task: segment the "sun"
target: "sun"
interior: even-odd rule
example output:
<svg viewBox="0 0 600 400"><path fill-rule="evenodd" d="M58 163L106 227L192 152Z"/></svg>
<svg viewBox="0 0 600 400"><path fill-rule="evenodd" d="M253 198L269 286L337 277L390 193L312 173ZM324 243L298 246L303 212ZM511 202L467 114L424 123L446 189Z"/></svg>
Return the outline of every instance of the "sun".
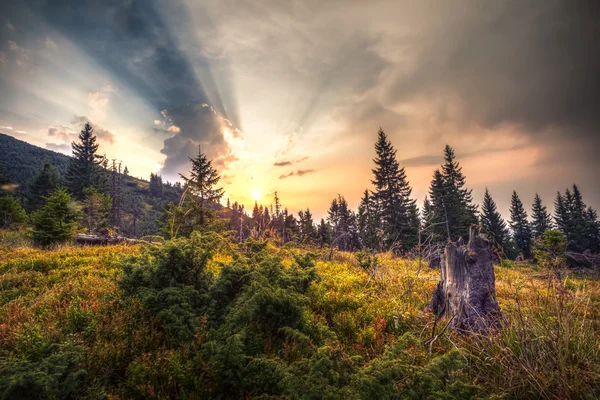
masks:
<svg viewBox="0 0 600 400"><path fill-rule="evenodd" d="M254 201L256 201L260 200L261 196L260 190L254 189L251 194Z"/></svg>

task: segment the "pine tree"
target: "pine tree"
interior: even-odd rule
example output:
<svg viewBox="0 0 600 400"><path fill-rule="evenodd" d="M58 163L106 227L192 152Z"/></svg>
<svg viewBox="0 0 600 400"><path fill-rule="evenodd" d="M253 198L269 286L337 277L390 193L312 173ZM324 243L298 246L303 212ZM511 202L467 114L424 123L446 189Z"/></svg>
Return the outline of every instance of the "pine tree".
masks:
<svg viewBox="0 0 600 400"><path fill-rule="evenodd" d="M89 234L106 234L108 229L109 215L112 201L110 196L102 194L95 188L84 188L83 210L85 217L85 223Z"/></svg>
<svg viewBox="0 0 600 400"><path fill-rule="evenodd" d="M365 190L359 206L357 220L360 239L363 247L369 249L381 249L381 233L379 216L377 210L377 206L373 198L368 190Z"/></svg>
<svg viewBox="0 0 600 400"><path fill-rule="evenodd" d="M315 228L312 214L308 207L307 209L298 213L299 217L298 221L300 234L300 242L303 244L309 244L313 242L316 238L316 232Z"/></svg>
<svg viewBox="0 0 600 400"><path fill-rule="evenodd" d="M150 174L149 191L151 196L155 198L162 198L163 194L163 183L162 178L161 176L157 174L152 173Z"/></svg>
<svg viewBox="0 0 600 400"><path fill-rule="evenodd" d="M594 253L600 253L600 222L596 211L592 207L588 207L586 215L587 236L589 243L589 250Z"/></svg>
<svg viewBox="0 0 600 400"><path fill-rule="evenodd" d="M96 142L96 136L94 135L92 126L87 122L79 135L79 142L72 142L73 157L70 161L65 177L65 183L70 192L79 198L83 198L83 189L90 187L94 187L100 190L103 190L103 170L102 166L104 158L96 154L99 146Z"/></svg>
<svg viewBox="0 0 600 400"><path fill-rule="evenodd" d="M255 200L255 203L252 214L253 230L254 231L257 238L260 238L262 234L262 223L263 219L262 212L262 205L260 208Z"/></svg>
<svg viewBox="0 0 600 400"><path fill-rule="evenodd" d="M555 199L554 206L555 207L554 214L555 221L558 228L565 236L565 239L570 234L570 230L569 226L570 220L568 209L565 203L565 198L558 191Z"/></svg>
<svg viewBox="0 0 600 400"><path fill-rule="evenodd" d="M551 218L546 207L542 203L540 196L536 192L532 209L532 218L533 220L531 226L532 230L532 234L534 238L541 238L544 231L552 229L552 223Z"/></svg>
<svg viewBox="0 0 600 400"><path fill-rule="evenodd" d="M73 237L76 227L76 221L78 217L77 211L72 208L72 198L64 189L59 188L50 194L45 205L33 215L33 227L32 236L33 240L37 245L46 246L67 241Z"/></svg>
<svg viewBox="0 0 600 400"><path fill-rule="evenodd" d="M451 236L448 213L448 208L446 205L447 200L445 194L445 189L444 178L440 170L436 169L434 172L432 181L429 190L430 204L426 220L431 228L433 235L433 241L437 242L445 240L451 240Z"/></svg>
<svg viewBox="0 0 600 400"><path fill-rule="evenodd" d="M416 210L416 202L410 198L412 190L406 177L405 169L400 167L396 157L396 151L381 128L378 132L378 138L375 144L375 148L377 156L374 160L375 167L372 171L374 175L372 183L375 187L372 200L376 203L383 232L383 245L388 248L393 247L395 243L399 243L402 249L406 250L416 245L417 241L418 225L415 225L414 216L414 210Z"/></svg>
<svg viewBox="0 0 600 400"><path fill-rule="evenodd" d="M477 209L472 203L472 191L465 188L466 180L459 163L455 159L455 155L453 150L450 146L446 145L444 152L444 162L441 171L436 170L430 187L430 196L436 219L436 227L435 231L438 235L438 237L443 235L450 240L457 240L459 237L468 238L471 224L477 224Z"/></svg>
<svg viewBox="0 0 600 400"><path fill-rule="evenodd" d="M527 218L527 214L515 190L513 192L511 200L510 212L511 218L510 223L513 233L514 241L517 247L525 259L530 258L532 254L531 249L531 233L529 224Z"/></svg>
<svg viewBox="0 0 600 400"><path fill-rule="evenodd" d="M25 223L27 219L27 215L21 204L15 197L11 195L5 196L0 196L0 229L6 229L16 225Z"/></svg>
<svg viewBox="0 0 600 400"><path fill-rule="evenodd" d="M36 210L42 207L45 203L45 198L49 196L60 184L60 174L57 168L55 167L46 159L42 168L37 175L30 183L28 188L27 203L28 210Z"/></svg>
<svg viewBox="0 0 600 400"><path fill-rule="evenodd" d="M343 196L338 195L338 197L333 199L328 212L328 218L331 229L332 237L331 235L332 244L341 250L348 251L352 251L360 248L360 240L358 236L356 217L353 212L349 209L347 202Z"/></svg>
<svg viewBox="0 0 600 400"><path fill-rule="evenodd" d="M199 225L203 228L206 219L211 217L212 215L208 206L219 202L224 193L224 189L217 186L220 180L220 176L213 166L211 161L200 151L198 155L195 159L189 159L192 163L192 168L189 178L180 174L186 185L188 192L190 193L195 204L195 209L199 216Z"/></svg>
<svg viewBox="0 0 600 400"><path fill-rule="evenodd" d="M329 245L331 242L331 228L329 224L324 220L326 219L321 218L317 231L318 241L319 246L322 248L325 246Z"/></svg>
<svg viewBox="0 0 600 400"><path fill-rule="evenodd" d="M503 219L501 215L497 210L497 206L495 202L492 198L487 188L486 187L482 206L481 217L481 224L485 230L493 239L495 246L494 246L497 251L503 252L505 247L508 243L508 235L506 223Z"/></svg>

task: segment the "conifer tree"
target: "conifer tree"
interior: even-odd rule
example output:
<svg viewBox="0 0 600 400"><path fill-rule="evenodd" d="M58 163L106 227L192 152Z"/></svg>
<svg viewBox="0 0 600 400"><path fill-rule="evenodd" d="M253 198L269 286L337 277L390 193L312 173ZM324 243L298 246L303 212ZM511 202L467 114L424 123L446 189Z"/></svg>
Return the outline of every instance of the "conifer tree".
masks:
<svg viewBox="0 0 600 400"><path fill-rule="evenodd" d="M525 259L530 258L532 254L531 247L531 230L527 218L527 214L520 199L514 190L511 199L510 214L511 216L510 223L513 233L514 241L517 247Z"/></svg>
<svg viewBox="0 0 600 400"><path fill-rule="evenodd" d="M85 224L89 234L106 234L107 232L109 220L109 214L112 201L110 196L102 194L95 188L84 188L83 210L85 217Z"/></svg>
<svg viewBox="0 0 600 400"><path fill-rule="evenodd" d="M253 230L257 236L257 237L261 237L262 232L263 228L262 226L263 218L262 205L260 208L257 202L256 200L255 203L252 214Z"/></svg>
<svg viewBox="0 0 600 400"><path fill-rule="evenodd" d="M72 208L72 198L64 189L59 188L50 194L45 205L33 215L33 227L32 236L33 240L37 245L46 246L67 241L73 237L76 227L76 221L78 217L78 212Z"/></svg>
<svg viewBox="0 0 600 400"><path fill-rule="evenodd" d="M587 212L587 219L586 223L587 227L587 236L589 244L589 250L594 253L600 253L600 222L596 211L592 207L588 207Z"/></svg>
<svg viewBox="0 0 600 400"><path fill-rule="evenodd" d="M14 196L10 195L0 196L0 228L5 229L16 225L25 223L27 219L27 215L21 204Z"/></svg>
<svg viewBox="0 0 600 400"><path fill-rule="evenodd" d="M206 156L200 151L196 158L189 160L193 163L189 178L180 174L186 185L188 191L191 195L197 212L199 216L199 225L204 227L206 219L212 215L208 206L219 202L224 193L224 189L217 186L220 180L220 176L216 170L212 165L212 161L208 160Z"/></svg>
<svg viewBox="0 0 600 400"><path fill-rule="evenodd" d="M349 208L346 200L343 196L340 195L332 200L328 213L328 220L331 227L331 241L332 245L336 246L341 250L348 251L352 251L360 248L360 243L355 215Z"/></svg>
<svg viewBox="0 0 600 400"><path fill-rule="evenodd" d="M66 188L78 198L82 198L84 189L90 187L94 187L100 190L103 190L103 170L102 165L104 158L96 154L99 146L96 142L96 136L94 135L92 126L87 122L79 135L79 142L72 142L73 157L70 161L65 177Z"/></svg>
<svg viewBox="0 0 600 400"><path fill-rule="evenodd" d="M326 222L324 218L321 218L319 225L317 229L318 243L321 248L330 244L331 242L331 229L330 225Z"/></svg>
<svg viewBox="0 0 600 400"><path fill-rule="evenodd" d="M542 203L541 197L536 193L534 198L534 202L532 206L532 222L531 226L532 230L532 234L534 238L541 238L544 231L552 229L552 223L551 218L548 212L546 207Z"/></svg>
<svg viewBox="0 0 600 400"><path fill-rule="evenodd" d="M377 210L377 206L373 198L368 190L365 190L358 209L357 221L359 234L362 246L368 249L381 249L381 233L379 216Z"/></svg>
<svg viewBox="0 0 600 400"><path fill-rule="evenodd" d="M402 249L406 250L416 245L417 239L418 227L415 223L414 213L416 209L415 201L410 198L412 190L406 177L405 169L400 167L396 157L396 151L381 128L378 132L378 137L375 144L376 156L374 160L375 167L372 171L374 175L372 183L375 187L373 194L373 200L376 204L383 233L383 245L389 249L396 243L399 243Z"/></svg>
<svg viewBox="0 0 600 400"><path fill-rule="evenodd" d="M157 198L162 198L163 194L163 183L162 178L161 176L157 174L152 173L150 174L149 191L151 196Z"/></svg>
<svg viewBox="0 0 600 400"><path fill-rule="evenodd" d="M502 252L508 243L508 235L506 223L503 219L501 215L497 210L497 206L495 202L492 198L487 188L486 187L481 212L481 224L485 230L493 239L495 245L495 249Z"/></svg>
<svg viewBox="0 0 600 400"><path fill-rule="evenodd" d="M29 210L36 210L42 207L45 203L45 198L60 185L60 174L56 168L46 159L42 168L37 175L37 176L33 178L29 185L27 199L27 205Z"/></svg>
<svg viewBox="0 0 600 400"><path fill-rule="evenodd" d="M316 232L315 228L312 214L308 207L305 211L302 210L298 212L299 218L298 222L300 234L300 242L304 244L308 244L313 242L316 238Z"/></svg>
<svg viewBox="0 0 600 400"><path fill-rule="evenodd" d="M565 203L565 198L558 191L554 204L555 209L554 212L554 217L557 228L564 234L566 239L570 234L570 229L569 225L570 223L570 219L567 205Z"/></svg>
<svg viewBox="0 0 600 400"><path fill-rule="evenodd" d="M460 165L455 159L455 155L453 149L447 144L444 151L444 163L441 168L442 171L436 170L430 188L430 196L436 218L436 231L440 237L445 233L446 237L451 240L457 240L459 237L468 238L470 226L477 223L477 209L472 203L472 191L465 188L466 180Z"/></svg>

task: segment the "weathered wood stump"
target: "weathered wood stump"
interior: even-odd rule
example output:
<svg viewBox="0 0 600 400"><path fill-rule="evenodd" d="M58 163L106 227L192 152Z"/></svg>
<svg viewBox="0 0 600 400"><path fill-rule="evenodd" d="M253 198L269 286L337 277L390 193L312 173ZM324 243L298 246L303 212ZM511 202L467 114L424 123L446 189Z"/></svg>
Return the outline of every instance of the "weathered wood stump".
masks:
<svg viewBox="0 0 600 400"><path fill-rule="evenodd" d="M440 266L441 274L441 280L434 291L431 305L437 316L443 316L450 318L449 327L464 332L481 331L499 327L502 317L500 308L496 300L494 267L492 262L493 256L491 243L484 235L476 234L472 227L470 234L470 240L466 245L462 239L456 242L447 244L444 248Z"/></svg>

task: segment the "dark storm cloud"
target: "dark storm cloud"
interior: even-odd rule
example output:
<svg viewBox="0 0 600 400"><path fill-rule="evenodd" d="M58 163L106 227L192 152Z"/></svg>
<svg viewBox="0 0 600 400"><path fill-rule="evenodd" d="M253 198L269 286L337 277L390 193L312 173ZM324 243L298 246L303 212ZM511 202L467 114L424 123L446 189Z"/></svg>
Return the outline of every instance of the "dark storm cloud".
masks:
<svg viewBox="0 0 600 400"><path fill-rule="evenodd" d="M168 108L174 125L181 126L182 133L165 140L162 152L168 156L165 165L166 173L172 172L173 167L185 161L195 150L187 149L184 143L191 142L199 143L209 138L214 152L224 149L225 153L213 154L223 163L227 162L229 155L226 146L216 144L224 141L223 135L217 138L212 118L205 118L199 107L187 104L207 104L238 128L237 106L231 88L227 58L221 54L216 62L204 54L202 43L198 42L187 6L182 2L169 2L158 0L76 0L20 1L8 0L0 8L11 21L23 31L40 36L47 34L43 27L57 31L73 42L113 77L120 84L128 87L145 102L153 107L157 113ZM97 128L97 135L111 142L113 137L111 133ZM214 82L213 63L219 67L219 82ZM206 28L213 24L204 14L200 22ZM204 125L190 126L189 121Z"/></svg>
<svg viewBox="0 0 600 400"><path fill-rule="evenodd" d="M157 0L132 0L128 1L112 0L81 0L15 1L9 0L6 9L17 15L22 12L29 16L21 19L19 25L24 31L29 29L37 17L74 42L97 62L131 88L143 99L156 107L157 111L169 107L193 102L208 103L229 119L237 123L237 115L231 115L234 105L224 105L220 99L208 95L206 87L212 86L212 82L199 82L188 55L183 52L174 33L174 29L193 31L186 7L182 2L164 2ZM199 51L194 56L194 64L201 69L210 71L211 61ZM167 7L172 18L177 18L177 27L168 26L160 14ZM202 48L201 43L195 43L198 50ZM203 23L211 24L207 18Z"/></svg>
<svg viewBox="0 0 600 400"><path fill-rule="evenodd" d="M200 145L202 148L202 152L212 159L213 165L222 169L237 159L232 153L231 149L223 134L223 128L229 124L218 113L205 104L192 103L181 107L167 109L163 111L164 118L171 122L173 136L164 140L164 148L160 151L167 156L163 166L163 174L168 177L177 177L179 172L189 170L189 158L194 158L198 153Z"/></svg>
<svg viewBox="0 0 600 400"><path fill-rule="evenodd" d="M395 103L418 97L429 97L450 93L456 96L464 109L465 117L487 128L494 128L505 122L520 124L532 135L543 134L548 127L558 127L573 135L592 140L595 145L599 145L597 129L600 123L600 115L597 111L600 104L600 76L600 52L596 42L600 34L600 2L575 2L547 1L542 3L525 1L510 1L497 3L475 2L465 12L468 17L456 24L441 27L434 37L424 37L415 43L417 59L416 66L412 71L399 73L396 80L387 93L387 100ZM437 117L445 119L441 112Z"/></svg>

